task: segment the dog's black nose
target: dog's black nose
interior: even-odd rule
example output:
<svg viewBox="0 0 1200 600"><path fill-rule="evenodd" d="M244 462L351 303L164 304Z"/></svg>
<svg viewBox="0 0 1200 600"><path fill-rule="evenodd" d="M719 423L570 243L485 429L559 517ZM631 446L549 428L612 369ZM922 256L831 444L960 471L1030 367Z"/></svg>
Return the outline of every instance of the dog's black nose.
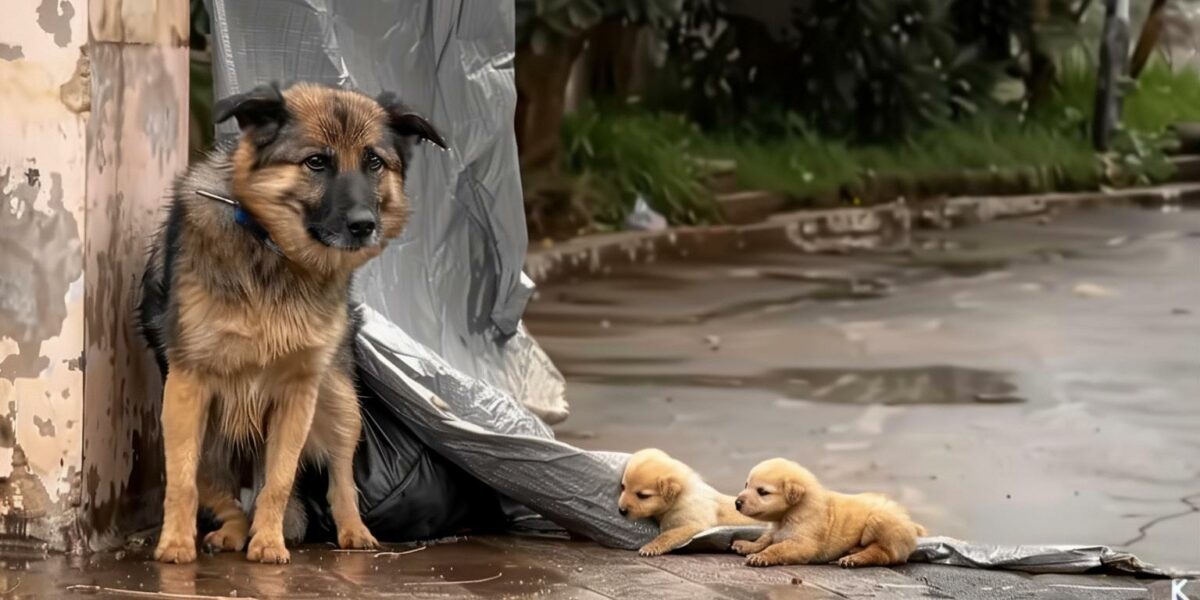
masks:
<svg viewBox="0 0 1200 600"><path fill-rule="evenodd" d="M628 509L624 508L619 508L618 512L623 516L626 516L628 513Z"/></svg>
<svg viewBox="0 0 1200 600"><path fill-rule="evenodd" d="M741 499L736 499L735 502L735 507L738 511L742 508L743 504L743 500Z"/></svg>
<svg viewBox="0 0 1200 600"><path fill-rule="evenodd" d="M348 221L347 226L351 234L358 238L364 238L368 237L375 231L376 225L375 219L370 214L359 216L354 216Z"/></svg>

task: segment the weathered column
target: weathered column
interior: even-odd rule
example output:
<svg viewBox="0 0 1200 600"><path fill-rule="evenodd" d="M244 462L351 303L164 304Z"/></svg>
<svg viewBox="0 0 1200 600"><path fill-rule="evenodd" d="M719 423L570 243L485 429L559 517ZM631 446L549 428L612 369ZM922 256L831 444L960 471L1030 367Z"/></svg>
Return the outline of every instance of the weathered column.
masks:
<svg viewBox="0 0 1200 600"><path fill-rule="evenodd" d="M79 552L120 542L112 533L152 525L157 514L161 475L157 420L158 378L132 327L132 311L147 242L172 177L186 165L188 4L182 0L8 0L0 23L0 248L0 475L0 523L22 527L26 543Z"/></svg>

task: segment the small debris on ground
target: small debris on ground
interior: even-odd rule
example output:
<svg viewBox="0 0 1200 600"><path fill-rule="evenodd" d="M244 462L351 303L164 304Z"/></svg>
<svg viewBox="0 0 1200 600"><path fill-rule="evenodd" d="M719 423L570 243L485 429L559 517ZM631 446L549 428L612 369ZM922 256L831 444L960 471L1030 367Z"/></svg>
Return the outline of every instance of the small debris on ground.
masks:
<svg viewBox="0 0 1200 600"><path fill-rule="evenodd" d="M720 336L714 335L709 335L704 338L704 342L709 346L710 350L716 351L720 348L721 340Z"/></svg>
<svg viewBox="0 0 1200 600"><path fill-rule="evenodd" d="M1115 296L1116 292L1110 289L1094 283L1081 282L1075 285L1073 290L1076 295L1087 298L1098 298Z"/></svg>

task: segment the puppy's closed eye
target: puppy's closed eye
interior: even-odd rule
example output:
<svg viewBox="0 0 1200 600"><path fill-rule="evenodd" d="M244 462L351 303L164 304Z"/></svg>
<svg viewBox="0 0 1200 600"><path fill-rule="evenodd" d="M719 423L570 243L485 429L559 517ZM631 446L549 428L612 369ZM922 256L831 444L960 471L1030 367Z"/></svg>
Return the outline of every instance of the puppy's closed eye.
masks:
<svg viewBox="0 0 1200 600"><path fill-rule="evenodd" d="M637 492L636 496L640 499L644 500L649 498L652 495L646 492Z"/></svg>
<svg viewBox="0 0 1200 600"><path fill-rule="evenodd" d="M756 490L759 496L765 496L769 494L769 492L764 488L760 487Z"/></svg>

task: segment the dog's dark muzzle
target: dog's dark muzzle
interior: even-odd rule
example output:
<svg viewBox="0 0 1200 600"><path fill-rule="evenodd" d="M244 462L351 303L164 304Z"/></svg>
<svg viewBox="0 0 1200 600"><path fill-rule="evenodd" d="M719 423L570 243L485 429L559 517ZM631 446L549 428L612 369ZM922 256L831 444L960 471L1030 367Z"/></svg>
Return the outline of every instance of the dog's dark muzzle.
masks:
<svg viewBox="0 0 1200 600"><path fill-rule="evenodd" d="M375 194L367 177L358 173L345 173L334 178L322 199L320 206L309 215L307 226L310 236L326 246L345 249L356 249L374 243L378 229L377 202Z"/></svg>

